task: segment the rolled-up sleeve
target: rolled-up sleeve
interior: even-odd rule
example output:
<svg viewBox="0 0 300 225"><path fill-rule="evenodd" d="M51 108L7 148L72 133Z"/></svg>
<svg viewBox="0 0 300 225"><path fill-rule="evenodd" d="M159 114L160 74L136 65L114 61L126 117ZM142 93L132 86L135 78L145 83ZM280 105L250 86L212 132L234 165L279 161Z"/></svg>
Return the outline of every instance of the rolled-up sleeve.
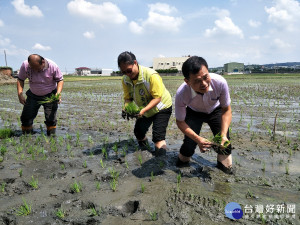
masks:
<svg viewBox="0 0 300 225"><path fill-rule="evenodd" d="M229 89L228 85L225 79L224 78L224 82L222 86L222 90L220 94L220 100L219 98L220 104L220 106L223 107L227 107L231 104L231 100L230 96Z"/></svg>
<svg viewBox="0 0 300 225"><path fill-rule="evenodd" d="M183 100L180 92L177 92L175 98L175 115L176 119L180 121L184 121L186 116L186 105Z"/></svg>
<svg viewBox="0 0 300 225"><path fill-rule="evenodd" d="M26 75L26 70L25 63L23 62L20 68L19 74L18 75L18 79L23 80L23 81L27 78Z"/></svg>

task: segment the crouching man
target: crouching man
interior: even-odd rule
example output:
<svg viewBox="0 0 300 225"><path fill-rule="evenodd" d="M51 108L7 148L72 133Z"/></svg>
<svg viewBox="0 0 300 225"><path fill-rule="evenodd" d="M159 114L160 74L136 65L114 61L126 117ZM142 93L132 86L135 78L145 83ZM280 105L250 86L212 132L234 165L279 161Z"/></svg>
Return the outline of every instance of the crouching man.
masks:
<svg viewBox="0 0 300 225"><path fill-rule="evenodd" d="M63 84L63 76L59 68L52 60L46 59L41 56L37 54L33 54L28 57L28 59L22 63L18 77L17 83L17 87L19 102L24 105L21 117L22 129L23 133L31 133L33 130L33 121L36 117L39 109L42 104L44 108L45 119L45 123L47 128L47 135L54 135L56 131L56 125L57 121L56 116L58 105L61 101L60 93L62 92ZM54 102L46 103L40 103L47 97L49 97L53 94L59 96L59 100ZM26 100L23 94L24 82L28 77L29 81L29 89L26 93L27 96Z"/></svg>
<svg viewBox="0 0 300 225"><path fill-rule="evenodd" d="M201 153L207 152L211 146L212 148L212 143L199 135L203 123L207 123L209 126L214 136L219 135L222 137L221 146L229 139L229 127L232 117L231 107L230 105L231 101L228 86L226 81L222 76L208 72L208 67L207 63L203 58L196 56L192 56L183 63L182 72L184 76L184 82L177 90L175 101L175 113L177 126L185 134L178 158L177 166L188 166L191 157L194 153L197 146L199 146ZM217 150L217 167L224 172L228 174L233 174L232 164L231 145L227 146L229 147Z"/></svg>

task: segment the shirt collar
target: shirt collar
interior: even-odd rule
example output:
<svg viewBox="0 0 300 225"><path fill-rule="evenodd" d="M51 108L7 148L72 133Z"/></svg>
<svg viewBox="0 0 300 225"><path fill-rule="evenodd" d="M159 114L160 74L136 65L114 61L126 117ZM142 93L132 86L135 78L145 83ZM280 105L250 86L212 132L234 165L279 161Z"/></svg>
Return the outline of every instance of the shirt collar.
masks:
<svg viewBox="0 0 300 225"><path fill-rule="evenodd" d="M198 95L190 86L191 92L191 97L193 98L197 96ZM207 91L213 91L213 87L212 89L211 85L209 85L209 90Z"/></svg>

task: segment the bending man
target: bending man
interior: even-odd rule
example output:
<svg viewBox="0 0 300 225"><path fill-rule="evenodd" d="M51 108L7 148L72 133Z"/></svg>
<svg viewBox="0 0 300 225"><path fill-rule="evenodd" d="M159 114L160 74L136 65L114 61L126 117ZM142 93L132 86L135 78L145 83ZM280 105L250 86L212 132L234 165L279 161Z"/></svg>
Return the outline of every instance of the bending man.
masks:
<svg viewBox="0 0 300 225"><path fill-rule="evenodd" d="M41 56L37 54L33 54L28 57L28 59L22 63L18 77L17 83L17 87L19 102L24 105L21 117L22 129L23 133L31 133L33 130L33 122L37 115L39 109L41 105L39 102L45 100L46 97L49 97L53 94L59 95L62 91L63 85L63 76L59 68L52 60L46 59ZM61 96L58 102L46 103L42 104L44 108L45 119L45 123L47 127L47 135L55 134L56 130L56 123L57 121L56 116L58 105L61 101ZM23 96L24 82L28 77L29 81L29 90L26 91L27 99Z"/></svg>

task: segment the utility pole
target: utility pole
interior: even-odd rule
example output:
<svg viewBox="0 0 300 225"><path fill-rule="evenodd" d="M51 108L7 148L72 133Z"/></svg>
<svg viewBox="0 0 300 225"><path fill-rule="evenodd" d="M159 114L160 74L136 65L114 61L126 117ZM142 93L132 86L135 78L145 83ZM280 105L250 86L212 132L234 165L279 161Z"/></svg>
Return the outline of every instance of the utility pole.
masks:
<svg viewBox="0 0 300 225"><path fill-rule="evenodd" d="M6 64L6 68L7 66L7 60L6 55L6 51L4 49L5 60Z"/></svg>

